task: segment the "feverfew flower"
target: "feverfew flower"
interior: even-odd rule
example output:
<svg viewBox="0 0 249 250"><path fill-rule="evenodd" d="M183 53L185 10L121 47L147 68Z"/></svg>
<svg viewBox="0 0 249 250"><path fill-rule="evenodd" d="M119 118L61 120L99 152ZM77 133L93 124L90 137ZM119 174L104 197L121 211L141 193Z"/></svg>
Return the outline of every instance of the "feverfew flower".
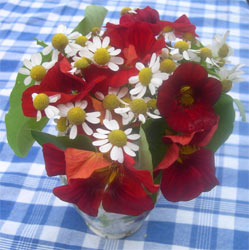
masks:
<svg viewBox="0 0 249 250"><path fill-rule="evenodd" d="M98 124L100 122L99 115L100 117L100 112L91 112L87 113L85 110L88 104L86 100L82 100L84 101L78 101L74 104L72 103L62 104L58 105L59 111L60 111L59 115L62 117L66 117L69 122L70 131L69 138L71 139L75 139L77 135L78 131L76 126L81 125L83 130L87 135L91 135L93 134L93 130L89 127L88 123L94 124Z"/></svg>
<svg viewBox="0 0 249 250"><path fill-rule="evenodd" d="M146 117L151 117L149 118L158 119L162 117L149 111L151 110L151 106L150 104L148 105L145 100L140 98L137 98L130 101L130 102L126 104L127 106L123 108L116 108L114 111L122 116L122 121L123 125L126 125L131 122L135 122L138 120L143 123L147 122L146 121Z"/></svg>
<svg viewBox="0 0 249 250"><path fill-rule="evenodd" d="M175 41L174 47L171 51L170 53L173 59L178 61L184 59L188 61L190 60L194 61L197 56L195 52L197 51L190 49L191 42L181 41L177 41L176 43Z"/></svg>
<svg viewBox="0 0 249 250"><path fill-rule="evenodd" d="M113 71L117 71L119 70L119 66L117 65L121 65L124 63L124 59L121 57L117 57L118 53L119 55L121 51L121 49L115 49L114 47L110 47L109 45L110 41L110 37L105 37L101 42L101 39L97 36L93 36L93 42L89 41L87 48L84 48L80 50L79 54L81 57L85 57L89 59L95 63L96 64L102 66L106 66Z"/></svg>
<svg viewBox="0 0 249 250"><path fill-rule="evenodd" d="M22 74L27 76L24 81L25 86L26 85L29 85L33 79L35 82L35 84L39 84L44 77L45 77L47 70L51 68L55 63L57 61L53 60L50 62L42 63L42 57L40 53L38 53L31 55L31 60L25 59L24 60L24 65L25 67L20 68L18 72Z"/></svg>
<svg viewBox="0 0 249 250"><path fill-rule="evenodd" d="M52 95L54 96L49 96L43 93L38 93L40 94L34 93L32 94L33 104L34 107L37 111L37 121L40 121L42 117L42 113L40 112L44 111L46 116L50 119L59 114L59 109L56 107L48 104L57 102L60 98L61 97L60 94Z"/></svg>
<svg viewBox="0 0 249 250"><path fill-rule="evenodd" d="M133 157L137 156L136 155L134 151L138 151L139 147L135 144L129 141L132 140L136 140L140 138L140 134L131 134L132 130L131 128L126 129L125 131L121 130L117 121L115 120L108 120L104 119L103 122L104 125L108 130L103 129L99 128L95 131L98 131L92 135L99 140L93 141L93 145L95 146L99 146L99 151L103 153L106 153L110 151L110 158L114 161L118 161L119 163L123 163L124 159L124 153Z"/></svg>
<svg viewBox="0 0 249 250"><path fill-rule="evenodd" d="M65 53L71 56L76 54L80 49L81 47L80 45L75 43L74 40L81 35L79 32L74 32L67 35L67 28L63 25L59 25L56 31L56 33L52 38L52 43L43 49L43 53L44 55L48 55L53 49L53 48L57 51L65 51Z"/></svg>
<svg viewBox="0 0 249 250"><path fill-rule="evenodd" d="M155 53L153 53L148 67L146 67L140 62L136 63L136 67L139 71L139 73L137 76L133 76L129 78L129 83L132 84L136 84L134 88L130 90L130 94L134 96L136 96L136 98L142 98L145 94L148 88L152 95L155 95L157 90L161 85L164 80L167 80L169 75L167 73L163 73L159 70L160 68L160 57L157 57Z"/></svg>
<svg viewBox="0 0 249 250"><path fill-rule="evenodd" d="M117 108L120 107L121 102L123 101L120 99L126 96L128 92L128 88L126 87L120 88L113 88L109 87L108 93L105 97L104 94L100 92L96 92L95 95L97 98L103 101L103 105L105 109L105 119L110 120L112 120L112 111Z"/></svg>

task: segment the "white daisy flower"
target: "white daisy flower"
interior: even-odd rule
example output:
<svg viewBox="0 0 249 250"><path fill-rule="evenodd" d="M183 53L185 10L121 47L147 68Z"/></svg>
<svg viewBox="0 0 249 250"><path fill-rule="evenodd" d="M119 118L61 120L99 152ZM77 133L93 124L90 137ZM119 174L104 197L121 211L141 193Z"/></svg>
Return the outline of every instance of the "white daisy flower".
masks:
<svg viewBox="0 0 249 250"><path fill-rule="evenodd" d="M116 108L114 111L122 116L122 124L125 125L126 125L131 122L135 122L138 120L143 123L147 122L146 121L146 118L149 117L154 119L158 119L162 117L158 115L153 113L150 111L151 107L147 105L146 101L145 100L140 98L135 98L137 99L134 99L128 103L126 103L126 107L122 108Z"/></svg>
<svg viewBox="0 0 249 250"><path fill-rule="evenodd" d="M74 55L79 51L81 47L80 45L75 43L74 40L81 35L79 32L73 32L68 35L67 34L67 29L64 25L60 25L57 27L56 34L52 37L52 41L51 44L44 48L42 53L45 55L47 55L54 49L58 51L65 51L66 54L70 56Z"/></svg>
<svg viewBox="0 0 249 250"><path fill-rule="evenodd" d="M77 101L75 104L71 103L63 104L59 104L58 106L60 113L58 114L62 117L66 117L68 119L69 123L70 131L69 138L71 139L75 139L77 135L78 131L77 126L81 125L83 130L87 135L91 135L93 134L93 130L89 127L88 123L94 124L98 124L100 122L99 115L100 117L100 112L91 112L87 113L85 110L88 104L86 100L82 100L84 101Z"/></svg>
<svg viewBox="0 0 249 250"><path fill-rule="evenodd" d="M96 64L102 66L106 66L113 71L117 71L119 70L119 66L117 65L121 65L124 63L124 59L121 57L116 56L121 53L121 49L115 49L114 47L110 47L109 45L110 41L110 37L105 37L102 42L101 39L97 36L93 36L93 41L88 44L87 48L84 48L80 50L79 54L81 57L85 57L89 59L95 63Z"/></svg>
<svg viewBox="0 0 249 250"><path fill-rule="evenodd" d="M170 26L165 26L162 31L165 39L166 41L170 41L171 42L176 40L176 38L173 28Z"/></svg>
<svg viewBox="0 0 249 250"><path fill-rule="evenodd" d="M89 59L88 59L84 57L75 56L72 58L73 60L71 64L71 68L72 68L69 72L72 74L80 74L82 69L83 69L87 68L90 64Z"/></svg>
<svg viewBox="0 0 249 250"><path fill-rule="evenodd" d="M106 153L110 151L110 158L114 161L118 161L119 163L123 163L124 159L124 153L135 158L136 154L134 151L138 151L139 147L135 144L129 141L132 140L136 140L140 138L140 134L131 134L132 130L131 128L126 129L125 131L121 130L117 121L115 120L108 120L104 119L103 122L104 125L108 130L103 129L99 128L95 131L98 131L92 135L99 140L94 141L91 143L95 146L99 146L99 151L103 153Z"/></svg>
<svg viewBox="0 0 249 250"><path fill-rule="evenodd" d="M161 72L159 69L160 69L160 57L157 57L155 53L153 53L148 67L146 67L140 62L136 63L136 67L139 71L139 73L137 76L133 76L129 78L129 83L132 84L136 84L134 88L130 90L130 94L134 96L136 96L136 98L142 98L145 94L148 88L152 95L156 95L156 90L160 87L163 81L168 79L169 74Z"/></svg>
<svg viewBox="0 0 249 250"><path fill-rule="evenodd" d="M42 113L40 112L44 111L46 116L50 119L59 114L59 109L56 107L48 104L57 102L60 98L61 96L60 94L52 95L54 96L49 96L43 93L38 93L40 94L34 93L32 95L33 105L34 107L37 111L37 121L40 121L42 117Z"/></svg>
<svg viewBox="0 0 249 250"><path fill-rule="evenodd" d="M223 36L217 35L213 38L213 40L212 44L207 46L212 52L213 56L217 58L224 58L229 56L233 54L233 50L226 42L227 38L229 34L229 31L227 31Z"/></svg>
<svg viewBox="0 0 249 250"><path fill-rule="evenodd" d="M40 53L38 53L31 55L31 60L25 59L24 60L24 67L20 68L18 71L19 73L27 76L24 81L25 86L26 85L29 85L32 81L33 79L35 82L35 84L39 84L46 74L48 69L50 69L55 63L55 61L48 62L42 63L42 57Z"/></svg>
<svg viewBox="0 0 249 250"><path fill-rule="evenodd" d="M178 61L184 59L188 61L190 60L192 61L196 60L197 55L195 50L190 49L191 43L192 42L188 42L180 40L180 41L175 42L174 46L175 47L170 49L172 49L170 53L172 58L173 59Z"/></svg>
<svg viewBox="0 0 249 250"><path fill-rule="evenodd" d="M108 92L108 93L105 97L103 93L97 91L95 94L95 96L99 99L103 101L103 105L106 111L105 114L105 119L110 120L112 120L112 111L116 108L120 107L120 105L122 102L121 98L125 97L126 96L128 92L128 88L127 87L119 88L113 88L109 87Z"/></svg>

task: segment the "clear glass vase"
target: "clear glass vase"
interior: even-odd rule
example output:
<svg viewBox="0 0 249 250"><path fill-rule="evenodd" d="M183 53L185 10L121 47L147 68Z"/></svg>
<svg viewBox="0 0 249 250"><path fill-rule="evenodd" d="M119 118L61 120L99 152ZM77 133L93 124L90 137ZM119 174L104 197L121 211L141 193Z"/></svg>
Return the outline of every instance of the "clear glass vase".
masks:
<svg viewBox="0 0 249 250"><path fill-rule="evenodd" d="M76 209L83 218L86 224L90 230L99 236L106 238L113 239L118 239L126 237L134 233L141 227L143 223L150 211L147 211L137 216L132 216L121 214L106 212L101 205L99 208L98 215L99 216L95 217L90 216L83 212L75 205L74 206ZM67 184L66 176L60 176L62 184Z"/></svg>

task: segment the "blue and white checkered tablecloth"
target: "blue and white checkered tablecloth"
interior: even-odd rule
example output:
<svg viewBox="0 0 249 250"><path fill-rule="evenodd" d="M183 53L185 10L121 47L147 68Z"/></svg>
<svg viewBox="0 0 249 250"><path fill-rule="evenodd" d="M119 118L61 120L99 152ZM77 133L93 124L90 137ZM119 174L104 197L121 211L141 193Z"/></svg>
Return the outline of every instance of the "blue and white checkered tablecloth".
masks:
<svg viewBox="0 0 249 250"><path fill-rule="evenodd" d="M235 85L230 94L243 102L248 120L249 119L249 6L245 0L96 0L0 0L0 119L0 246L0 250L45 250L54 249L58 250L69 249L141 250L168 249L249 249L249 122L242 122L237 109L234 132L216 154L217 176L221 184L210 192L203 194L198 198L188 202L171 203L162 198L146 220L141 229L133 235L123 240L110 240L101 238L93 234L87 227L73 206L57 199L52 193L52 189L60 184L57 177L50 178L46 176L42 154L40 146L35 144L26 158L20 158L14 155L7 142L4 118L9 106L8 98L15 82L18 68L21 67L23 59L40 50L32 38L36 37L42 40L49 41L60 23L72 28L82 19L85 7L90 4L103 5L109 10L106 20L118 23L120 9L126 6L143 8L148 5L158 10L162 18L172 21L184 13L188 15L190 19L197 27L197 32L205 44L209 44L215 34L224 34L225 30L230 30L228 41L229 45L234 48L234 55L230 58L233 64L241 63L247 65L243 68L245 81ZM48 126L47 130L53 130L52 126Z"/></svg>

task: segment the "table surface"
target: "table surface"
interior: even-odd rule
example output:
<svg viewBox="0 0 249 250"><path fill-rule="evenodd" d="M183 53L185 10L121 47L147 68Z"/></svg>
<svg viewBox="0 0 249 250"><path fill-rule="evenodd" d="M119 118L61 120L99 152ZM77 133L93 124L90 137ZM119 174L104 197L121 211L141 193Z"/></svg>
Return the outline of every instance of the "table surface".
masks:
<svg viewBox="0 0 249 250"><path fill-rule="evenodd" d="M117 24L121 8L126 6L143 8L148 5L158 10L162 18L172 21L183 14L187 14L193 24L197 25L197 32L204 43L208 45L215 34L224 34L226 30L230 30L228 41L229 45L234 48L234 55L230 58L233 64L241 63L248 66L243 67L245 81L235 85L230 94L243 102L248 120L249 120L249 7L246 0L150 0L118 0L83 0L0 0L0 85L0 194L0 250L10 250L89 249L103 249L110 250L123 249L127 250L160 249L249 249L249 122L242 122L237 109L233 133L222 147L216 153L216 171L220 184L210 192L203 194L192 201L173 203L161 198L139 231L133 235L123 240L110 240L101 238L93 234L87 227L80 216L72 205L61 201L52 194L52 189L60 184L58 177L48 178L46 174L41 149L38 144L34 144L29 154L24 159L14 155L7 142L4 118L9 106L9 95L15 83L18 68L22 66L23 59L41 50L35 43L33 38L49 41L60 23L72 29L82 19L85 7L90 4L105 6L109 11L106 20ZM46 131L53 131L53 126L49 125Z"/></svg>

